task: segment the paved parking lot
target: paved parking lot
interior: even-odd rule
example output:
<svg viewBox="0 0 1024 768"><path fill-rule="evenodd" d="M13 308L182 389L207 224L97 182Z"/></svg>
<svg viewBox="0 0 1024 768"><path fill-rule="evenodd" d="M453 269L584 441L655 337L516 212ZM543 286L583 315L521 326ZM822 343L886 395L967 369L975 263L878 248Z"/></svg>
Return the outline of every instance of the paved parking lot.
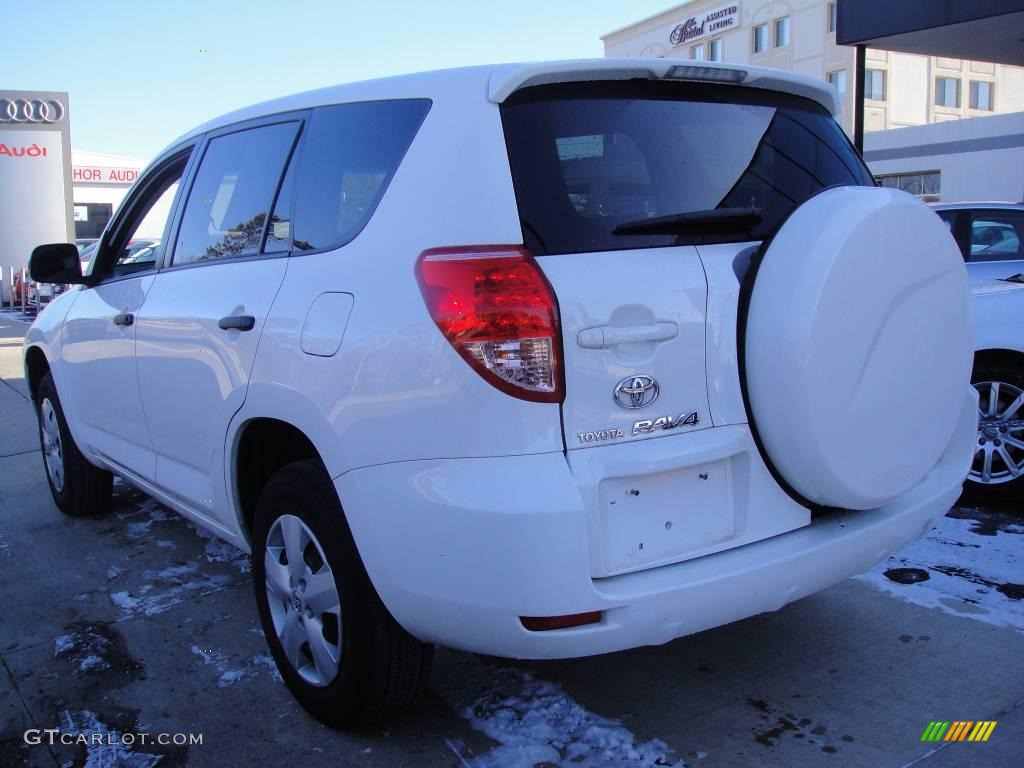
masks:
<svg viewBox="0 0 1024 768"><path fill-rule="evenodd" d="M38 451L35 422L22 379L20 348L25 323L0 317L0 766L198 766L263 764L321 766L622 766L685 765L708 766L1018 766L1024 740L1024 520L999 507L958 506L929 534L868 574L771 613L658 647L575 661L516 663L439 650L429 693L413 713L384 731L358 736L335 732L310 719L293 701L278 679L258 625L247 557L121 483L116 485L113 508L97 519L73 520L60 516L50 499ZM67 733L134 734L202 734L202 744L26 745L25 730L58 728ZM921 734L932 720L995 720L999 723L986 743L923 744Z"/></svg>

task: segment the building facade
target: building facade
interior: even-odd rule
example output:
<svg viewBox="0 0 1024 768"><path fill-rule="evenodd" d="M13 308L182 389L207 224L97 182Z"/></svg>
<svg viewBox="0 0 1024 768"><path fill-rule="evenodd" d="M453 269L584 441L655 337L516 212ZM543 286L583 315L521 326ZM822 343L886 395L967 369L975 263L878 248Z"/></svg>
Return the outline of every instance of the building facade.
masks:
<svg viewBox="0 0 1024 768"><path fill-rule="evenodd" d="M830 82L836 87L842 104L841 123L852 133L854 49L835 43L837 2L830 0L691 0L602 37L606 56L670 57L697 60L717 60L783 69ZM981 116L1024 111L1024 68L1004 65L867 49L865 85L865 131L874 131Z"/></svg>
<svg viewBox="0 0 1024 768"><path fill-rule="evenodd" d="M928 202L994 201L1024 202L1024 111L1013 114L995 115L969 120L924 125L866 134L863 154L872 172L883 186L902 189Z"/></svg>

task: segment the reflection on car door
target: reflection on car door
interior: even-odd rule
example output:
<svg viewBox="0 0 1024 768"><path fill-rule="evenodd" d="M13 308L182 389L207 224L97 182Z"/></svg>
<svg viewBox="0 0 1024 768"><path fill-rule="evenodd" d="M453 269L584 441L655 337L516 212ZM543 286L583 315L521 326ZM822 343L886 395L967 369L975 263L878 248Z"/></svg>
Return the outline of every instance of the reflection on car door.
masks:
<svg viewBox="0 0 1024 768"><path fill-rule="evenodd" d="M263 325L286 271L287 259L271 256L287 254L287 221L266 222L280 192L282 203L290 202L290 191L281 191L282 178L302 122L294 117L233 128L211 135L205 144L178 227L137 321L137 359L144 406L156 456L156 482L199 513L215 519L225 512L223 476L214 469L223 466L224 437L229 421L243 403Z"/></svg>
<svg viewBox="0 0 1024 768"><path fill-rule="evenodd" d="M86 450L97 453L146 479L154 478L155 460L143 410L135 359L136 319L154 282L156 255L145 261L128 264L127 245L143 227L162 233L169 224L179 182L189 158L191 148L170 158L142 179L95 251L92 274L98 282L82 289L65 319L63 338L62 393L72 401L67 416L78 443Z"/></svg>

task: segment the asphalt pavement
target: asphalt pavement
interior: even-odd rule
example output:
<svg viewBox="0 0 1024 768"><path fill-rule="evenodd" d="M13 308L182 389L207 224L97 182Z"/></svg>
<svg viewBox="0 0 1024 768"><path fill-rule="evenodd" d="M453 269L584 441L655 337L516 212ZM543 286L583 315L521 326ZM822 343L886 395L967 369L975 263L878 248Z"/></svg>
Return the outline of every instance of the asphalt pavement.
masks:
<svg viewBox="0 0 1024 768"><path fill-rule="evenodd" d="M919 766L923 768L1020 766L1024 741L1024 626L1015 585L979 577L987 559L1024 582L1024 521L998 508L961 507L945 521L963 536L937 531L929 540L922 569L934 576L925 586L852 579L783 609L657 647L571 661L518 663L439 649L429 692L414 711L385 729L364 736L337 732L318 724L296 705L276 674L258 624L248 558L120 482L110 511L97 518L77 520L60 515L48 492L19 355L26 322L0 314L0 766L155 766L223 766L264 765L503 768L518 766L838 766ZM985 743L921 742L924 729L935 720L998 721ZM48 744L46 730L97 736L91 743ZM981 560L975 571L947 566L962 550ZM168 743L139 743L140 734L164 738ZM910 554L893 562L914 564ZM932 588L931 603L919 598Z"/></svg>

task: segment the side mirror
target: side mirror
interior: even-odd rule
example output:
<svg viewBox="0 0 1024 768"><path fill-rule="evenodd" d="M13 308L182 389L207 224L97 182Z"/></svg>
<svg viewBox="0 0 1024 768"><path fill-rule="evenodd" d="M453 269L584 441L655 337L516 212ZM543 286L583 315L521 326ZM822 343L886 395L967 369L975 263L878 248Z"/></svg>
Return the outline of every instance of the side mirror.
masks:
<svg viewBox="0 0 1024 768"><path fill-rule="evenodd" d="M66 243L56 243L37 246L33 251L29 260L29 272L32 279L38 283L75 284L81 284L85 282L82 274L79 253L75 245Z"/></svg>

